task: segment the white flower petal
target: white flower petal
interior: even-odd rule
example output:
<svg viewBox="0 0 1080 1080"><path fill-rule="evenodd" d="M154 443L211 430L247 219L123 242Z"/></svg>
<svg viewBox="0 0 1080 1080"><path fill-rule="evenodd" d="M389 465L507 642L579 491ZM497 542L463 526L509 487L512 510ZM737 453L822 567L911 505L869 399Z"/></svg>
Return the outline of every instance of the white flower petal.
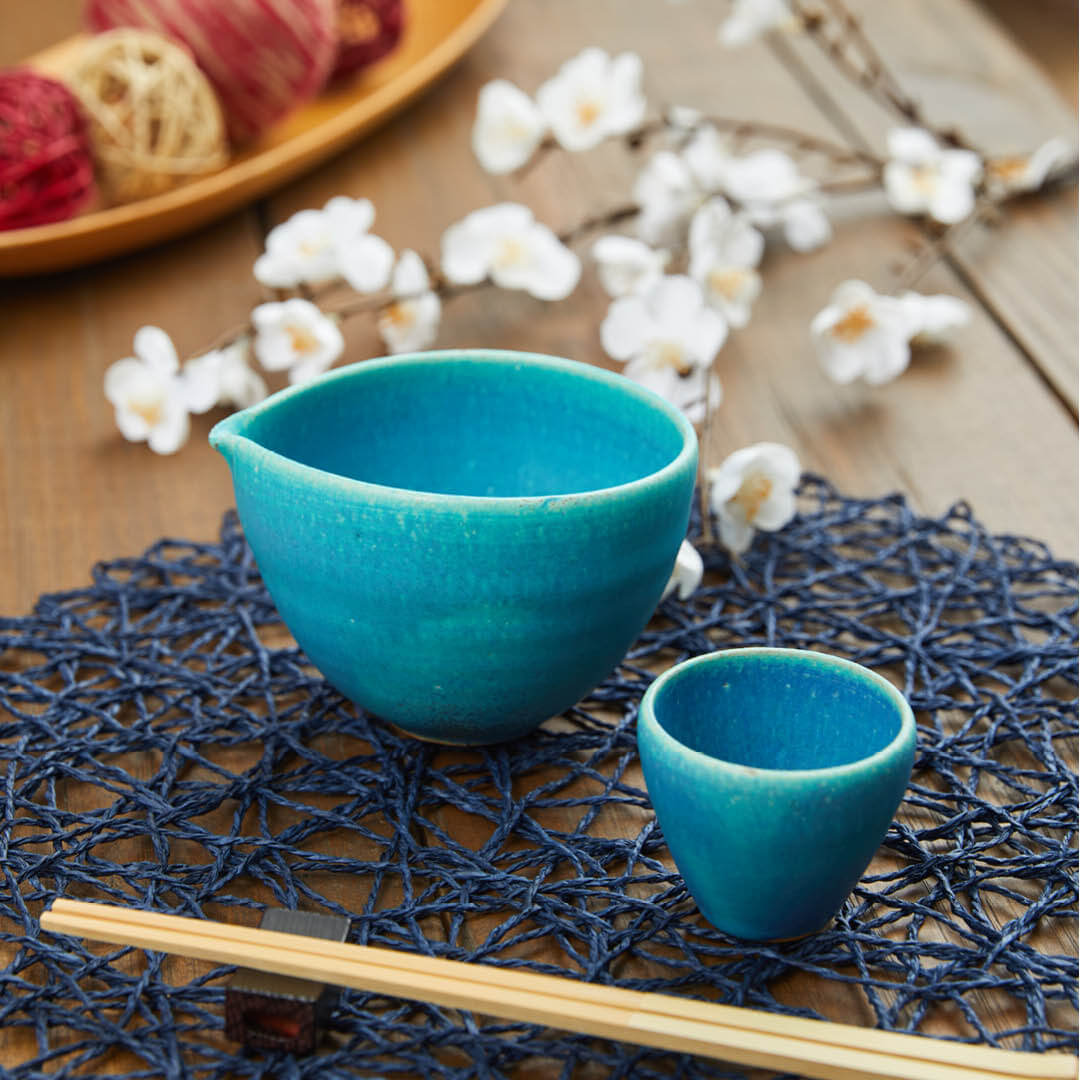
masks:
<svg viewBox="0 0 1080 1080"><path fill-rule="evenodd" d="M899 299L908 322L908 333L912 344L925 345L943 344L950 340L956 332L968 325L972 318L972 307L962 299L947 295L923 295L913 292L906 292Z"/></svg>
<svg viewBox="0 0 1080 1080"><path fill-rule="evenodd" d="M528 207L512 203L504 203L474 211L447 229L442 238L441 266L447 278L454 284L472 284L480 282L489 274L500 243L507 237L526 233L533 223L533 216Z"/></svg>
<svg viewBox="0 0 1080 1080"><path fill-rule="evenodd" d="M405 249L400 254L394 270L391 285L394 295L400 297L410 297L427 291L430 287L430 279L423 259L413 249Z"/></svg>
<svg viewBox="0 0 1080 1080"><path fill-rule="evenodd" d="M787 23L792 19L792 13L786 0L735 0L732 12L721 26L718 35L720 41L727 47L738 47L749 43L764 33Z"/></svg>
<svg viewBox="0 0 1080 1080"><path fill-rule="evenodd" d="M785 238L793 250L800 252L808 252L824 245L831 238L832 232L829 221L819 204L814 199L796 200L784 206L781 211Z"/></svg>
<svg viewBox="0 0 1080 1080"><path fill-rule="evenodd" d="M927 201L925 208L933 219L944 224L954 224L963 220L971 214L975 206L975 193L970 181L964 178L954 181L944 177L937 185L933 194Z"/></svg>
<svg viewBox="0 0 1080 1080"><path fill-rule="evenodd" d="M187 411L179 403L170 403L164 410L162 420L149 431L147 441L149 448L156 453L164 455L175 453L184 445L189 435L190 423Z"/></svg>
<svg viewBox="0 0 1080 1080"><path fill-rule="evenodd" d="M639 240L619 235L609 235L598 238L591 249L601 283L610 296L615 298L644 290L660 279L669 257L668 251L656 251Z"/></svg>
<svg viewBox="0 0 1080 1080"><path fill-rule="evenodd" d="M728 550L735 554L741 555L750 548L756 530L746 523L746 519L722 509L717 515L721 541Z"/></svg>
<svg viewBox="0 0 1080 1080"><path fill-rule="evenodd" d="M660 279L645 295L647 305L654 318L658 321L674 327L685 326L693 321L704 309L704 299L699 285L687 275L669 275Z"/></svg>
<svg viewBox="0 0 1080 1080"><path fill-rule="evenodd" d="M547 125L537 105L519 88L505 79L496 79L486 84L480 91L476 119L472 133L472 146L477 159L485 170L493 174L504 174L521 167L529 160L546 133Z"/></svg>
<svg viewBox="0 0 1080 1080"><path fill-rule="evenodd" d="M714 127L706 125L696 131L682 152L682 157L698 186L705 193L714 193L724 188L727 169L732 159L729 140L718 132Z"/></svg>
<svg viewBox="0 0 1080 1080"><path fill-rule="evenodd" d="M574 151L589 149L609 136L626 133L638 125L645 112L645 102L641 89L641 60L634 54L626 52L613 60L601 49L590 47L562 65L557 74L543 84L537 92L537 103L556 140L566 149Z"/></svg>
<svg viewBox="0 0 1080 1080"><path fill-rule="evenodd" d="M264 252L254 263L253 274L258 282L270 288L293 288L303 281L303 271L291 255L268 252Z"/></svg>
<svg viewBox="0 0 1080 1080"><path fill-rule="evenodd" d="M122 407L116 407L115 412L115 421L120 432L127 441L136 442L145 441L152 430L151 426L141 414Z"/></svg>
<svg viewBox="0 0 1080 1080"><path fill-rule="evenodd" d="M180 375L186 406L192 412L198 414L205 413L218 404L221 396L221 376L222 358L220 350L213 350L208 353L191 359L184 365Z"/></svg>
<svg viewBox="0 0 1080 1080"><path fill-rule="evenodd" d="M709 366L724 343L728 333L728 324L724 316L718 311L707 308L698 313L691 323L686 327L685 340L697 366L704 368Z"/></svg>
<svg viewBox="0 0 1080 1080"><path fill-rule="evenodd" d="M565 299L577 286L581 273L581 265L579 257L559 240L552 230L537 223L530 232L535 272L524 287L530 294L540 299L553 301Z"/></svg>
<svg viewBox="0 0 1080 1080"><path fill-rule="evenodd" d="M179 369L179 361L175 347L168 334L159 327L147 325L137 330L134 336L134 350L136 357L149 367L164 374L173 374Z"/></svg>
<svg viewBox="0 0 1080 1080"><path fill-rule="evenodd" d="M397 301L381 314L378 321L378 329L383 340L393 354L418 351L428 348L436 338L441 315L441 301L432 291L411 299Z"/></svg>
<svg viewBox="0 0 1080 1080"><path fill-rule="evenodd" d="M656 324L640 295L632 295L614 301L609 307L600 329L602 346L607 354L614 359L625 362L641 351L645 342L656 332Z"/></svg>
<svg viewBox="0 0 1080 1080"><path fill-rule="evenodd" d="M361 293L377 292L387 285L394 262L394 251L387 242L374 234L364 233L336 245L339 273L351 287Z"/></svg>
<svg viewBox="0 0 1080 1080"><path fill-rule="evenodd" d="M918 164L935 161L941 151L934 137L928 131L915 127L892 128L888 133L886 140L889 157L909 164Z"/></svg>
<svg viewBox="0 0 1080 1080"><path fill-rule="evenodd" d="M701 554L685 539L680 546L672 573L660 599L664 599L676 591L680 600L688 600L702 583L704 572L704 566Z"/></svg>
<svg viewBox="0 0 1080 1080"><path fill-rule="evenodd" d="M642 240L654 246L672 246L682 240L681 231L701 199L702 194L687 164L677 155L669 151L660 151L652 156L636 178L633 190L633 199L641 209L637 222L637 231Z"/></svg>
<svg viewBox="0 0 1080 1080"><path fill-rule="evenodd" d="M765 442L733 452L719 467L709 470L708 477L710 507L717 516L720 525L722 542L733 552L742 553L749 547L756 529L775 531L787 524L795 514L794 491L800 477L801 467L797 457L791 449L781 444Z"/></svg>
<svg viewBox="0 0 1080 1080"><path fill-rule="evenodd" d="M334 232L361 233L366 232L374 225L375 209L371 201L365 198L356 199L345 196L334 196L325 205L322 211Z"/></svg>

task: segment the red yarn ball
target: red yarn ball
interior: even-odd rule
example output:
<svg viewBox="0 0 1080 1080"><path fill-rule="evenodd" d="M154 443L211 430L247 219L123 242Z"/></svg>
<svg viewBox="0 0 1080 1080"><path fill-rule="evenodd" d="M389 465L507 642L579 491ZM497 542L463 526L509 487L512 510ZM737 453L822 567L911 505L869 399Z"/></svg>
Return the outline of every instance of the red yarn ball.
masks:
<svg viewBox="0 0 1080 1080"><path fill-rule="evenodd" d="M87 0L86 21L93 30L100 31L126 26L154 30L187 47L218 93L230 138L236 143L246 142L267 130L295 106L317 94L330 73L337 50L336 0Z"/></svg>
<svg viewBox="0 0 1080 1080"><path fill-rule="evenodd" d="M63 84L25 69L0 72L0 230L15 229L67 219L89 200L94 190L93 164L85 123L76 98Z"/></svg>
<svg viewBox="0 0 1080 1080"><path fill-rule="evenodd" d="M337 25L339 42L332 78L351 74L373 63L394 49L401 37L404 27L404 5L402 0L340 0Z"/></svg>

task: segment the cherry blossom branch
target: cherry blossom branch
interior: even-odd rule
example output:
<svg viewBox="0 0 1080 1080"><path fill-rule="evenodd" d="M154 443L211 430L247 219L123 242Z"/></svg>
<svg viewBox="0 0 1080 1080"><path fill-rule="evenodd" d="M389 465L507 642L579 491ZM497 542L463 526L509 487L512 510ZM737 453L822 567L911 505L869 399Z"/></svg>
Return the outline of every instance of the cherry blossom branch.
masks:
<svg viewBox="0 0 1080 1080"><path fill-rule="evenodd" d="M901 83L888 67L864 30L858 17L845 6L842 0L820 0L829 10L825 14L819 9L808 8L804 0L792 0L792 7L808 37L836 67L838 71L870 96L894 111L910 124L932 132L947 146L979 152L955 127L941 128L930 123L919 104L903 90ZM853 62L847 50L852 46L862 61L861 65Z"/></svg>
<svg viewBox="0 0 1080 1080"><path fill-rule="evenodd" d="M681 131L688 139L698 128L709 127L731 135L736 141L761 140L784 147L794 154L824 157L832 167L841 168L860 165L867 167L873 175L879 176L885 162L872 152L838 143L785 125L700 113L691 127L675 122L670 108L664 110L664 116L647 121L621 137L629 150L637 151L648 141L660 135ZM530 172L543 156L562 148L550 134L544 138L528 161L513 173L519 180Z"/></svg>

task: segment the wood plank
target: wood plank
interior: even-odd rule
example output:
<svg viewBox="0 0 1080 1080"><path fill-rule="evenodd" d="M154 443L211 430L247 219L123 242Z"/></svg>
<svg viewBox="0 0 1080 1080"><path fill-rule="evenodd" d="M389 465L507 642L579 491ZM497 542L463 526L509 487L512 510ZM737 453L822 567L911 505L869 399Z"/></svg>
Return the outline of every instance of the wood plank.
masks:
<svg viewBox="0 0 1080 1080"><path fill-rule="evenodd" d="M971 0L912 0L902 5L853 0L850 6L907 92L924 106L929 122L946 127L957 126L972 143L992 157L1027 152L1056 135L1075 144L1076 118L1038 68ZM997 228L976 230L956 244L955 267L1074 413L1077 409L1077 216L1075 191L1064 191L1049 198L1019 200ZM899 123L895 114L872 103L849 83L809 42L796 36L782 43L781 54L796 56L805 72L868 147L884 154L886 132Z"/></svg>

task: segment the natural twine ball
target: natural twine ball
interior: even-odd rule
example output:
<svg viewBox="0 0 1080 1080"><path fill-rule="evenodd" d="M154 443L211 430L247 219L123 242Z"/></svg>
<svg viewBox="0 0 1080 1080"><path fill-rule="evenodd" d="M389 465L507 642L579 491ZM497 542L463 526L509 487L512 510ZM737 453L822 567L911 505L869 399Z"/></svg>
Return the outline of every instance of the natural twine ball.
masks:
<svg viewBox="0 0 1080 1080"><path fill-rule="evenodd" d="M77 100L63 84L22 68L0 73L0 230L28 227L69 218L89 200L94 190L93 166L86 126Z"/></svg>
<svg viewBox="0 0 1080 1080"><path fill-rule="evenodd" d="M71 75L70 84L88 113L92 145L101 186L112 202L125 202L161 193L188 179L220 169L228 161L223 115L209 83L185 50L153 32L123 28L89 39Z"/></svg>
<svg viewBox="0 0 1080 1080"><path fill-rule="evenodd" d="M268 129L298 104L317 95L332 69L337 47L337 0L87 0L85 13L88 26L97 31L120 27L137 27L154 30L185 46L214 86L224 112L230 139L237 144L249 141Z"/></svg>

